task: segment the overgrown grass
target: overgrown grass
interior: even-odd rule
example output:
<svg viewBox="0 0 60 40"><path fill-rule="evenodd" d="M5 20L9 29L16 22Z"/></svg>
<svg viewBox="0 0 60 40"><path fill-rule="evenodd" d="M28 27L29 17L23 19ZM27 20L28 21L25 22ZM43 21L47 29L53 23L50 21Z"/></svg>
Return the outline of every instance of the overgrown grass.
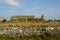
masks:
<svg viewBox="0 0 60 40"><path fill-rule="evenodd" d="M0 36L0 40L60 40L60 35L56 35L51 33L46 33L39 35L35 35L35 34L31 36L25 36L13 37L6 36L4 37Z"/></svg>
<svg viewBox="0 0 60 40"><path fill-rule="evenodd" d="M34 27L32 26L36 27L38 26L49 27L58 27L56 26L60 27L60 22L0 22L0 27L22 27L20 26L25 27L25 26L28 27Z"/></svg>

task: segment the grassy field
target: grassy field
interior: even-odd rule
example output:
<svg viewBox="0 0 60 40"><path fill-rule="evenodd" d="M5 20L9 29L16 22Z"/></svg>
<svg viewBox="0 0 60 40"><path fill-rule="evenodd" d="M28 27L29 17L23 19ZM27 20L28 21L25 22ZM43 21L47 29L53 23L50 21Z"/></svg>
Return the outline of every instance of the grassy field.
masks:
<svg viewBox="0 0 60 40"><path fill-rule="evenodd" d="M51 33L43 33L45 34L38 35L26 36L12 37L6 36L4 37L0 36L0 40L60 40L60 35L56 35Z"/></svg>
<svg viewBox="0 0 60 40"><path fill-rule="evenodd" d="M51 27L56 26L60 26L60 22L3 22L5 23L0 23L0 27L19 27L21 26L24 27L22 26L29 27L36 26L34 27L39 26L53 26Z"/></svg>

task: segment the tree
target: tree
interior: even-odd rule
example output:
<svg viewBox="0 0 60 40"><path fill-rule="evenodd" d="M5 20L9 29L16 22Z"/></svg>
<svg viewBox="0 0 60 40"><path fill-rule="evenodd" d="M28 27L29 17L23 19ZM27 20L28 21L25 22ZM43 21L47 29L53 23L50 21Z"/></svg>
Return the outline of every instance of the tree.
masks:
<svg viewBox="0 0 60 40"><path fill-rule="evenodd" d="M44 15L42 15L40 19L40 21L45 21Z"/></svg>

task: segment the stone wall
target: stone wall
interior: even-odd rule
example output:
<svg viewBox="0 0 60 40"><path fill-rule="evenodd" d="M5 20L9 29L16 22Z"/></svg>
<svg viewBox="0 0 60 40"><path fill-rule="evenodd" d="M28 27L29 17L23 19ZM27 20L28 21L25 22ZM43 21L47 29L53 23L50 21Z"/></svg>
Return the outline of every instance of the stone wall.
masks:
<svg viewBox="0 0 60 40"><path fill-rule="evenodd" d="M35 34L39 35L45 32L49 32L57 34L57 33L60 34L60 27L33 27L27 28L15 27L1 27L0 30L0 36L6 36L6 35L11 37L22 36L24 35L27 36Z"/></svg>

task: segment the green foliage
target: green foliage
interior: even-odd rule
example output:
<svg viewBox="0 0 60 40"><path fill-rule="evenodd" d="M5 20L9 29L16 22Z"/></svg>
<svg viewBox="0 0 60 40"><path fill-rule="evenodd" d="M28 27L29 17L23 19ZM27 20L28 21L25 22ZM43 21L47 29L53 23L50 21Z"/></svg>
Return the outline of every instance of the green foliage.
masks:
<svg viewBox="0 0 60 40"><path fill-rule="evenodd" d="M40 20L40 18L35 18L34 20L35 22L39 22Z"/></svg>
<svg viewBox="0 0 60 40"><path fill-rule="evenodd" d="M42 15L40 19L40 21L45 21L44 15Z"/></svg>
<svg viewBox="0 0 60 40"><path fill-rule="evenodd" d="M37 35L33 34L35 35L25 36L13 37L8 37L10 36L2 37L1 35L0 40L60 40L60 35L57 34L47 33L47 32L40 35Z"/></svg>
<svg viewBox="0 0 60 40"><path fill-rule="evenodd" d="M27 22L28 21L34 21L34 18L28 18Z"/></svg>
<svg viewBox="0 0 60 40"><path fill-rule="evenodd" d="M17 19L17 21L24 22L22 21L26 21L26 18L19 18L21 19Z"/></svg>

